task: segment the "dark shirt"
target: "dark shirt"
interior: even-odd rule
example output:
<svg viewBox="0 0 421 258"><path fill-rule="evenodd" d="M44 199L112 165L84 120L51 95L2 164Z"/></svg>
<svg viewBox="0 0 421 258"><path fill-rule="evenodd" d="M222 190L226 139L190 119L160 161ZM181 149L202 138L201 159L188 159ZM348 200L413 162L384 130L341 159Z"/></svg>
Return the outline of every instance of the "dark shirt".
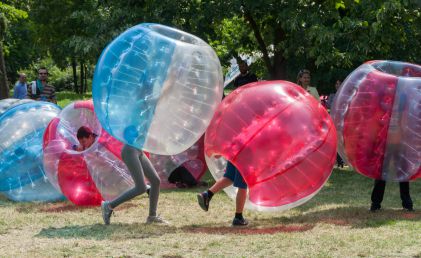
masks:
<svg viewBox="0 0 421 258"><path fill-rule="evenodd" d="M256 75L249 72L247 74L243 75L241 74L235 78L234 83L234 87L237 88L244 85L249 83L256 82L258 81Z"/></svg>

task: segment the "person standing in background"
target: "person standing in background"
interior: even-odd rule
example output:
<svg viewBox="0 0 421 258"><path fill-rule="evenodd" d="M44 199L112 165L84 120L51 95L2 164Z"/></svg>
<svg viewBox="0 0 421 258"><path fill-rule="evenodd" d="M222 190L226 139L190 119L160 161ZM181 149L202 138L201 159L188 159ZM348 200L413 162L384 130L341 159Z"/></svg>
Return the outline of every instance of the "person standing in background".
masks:
<svg viewBox="0 0 421 258"><path fill-rule="evenodd" d="M300 70L297 76L297 84L301 86L304 89L311 95L315 98L316 98L319 103L320 103L320 97L316 87L314 87L310 86L311 80L311 75L309 70L303 69L301 70Z"/></svg>
<svg viewBox="0 0 421 258"><path fill-rule="evenodd" d="M18 83L17 81L14 87L13 99L14 98L18 99L22 99L26 98L27 94L27 88L28 86L26 80L27 79L26 74L22 73L20 73Z"/></svg>
<svg viewBox="0 0 421 258"><path fill-rule="evenodd" d="M48 71L47 69L43 67L38 70L38 80L32 82L28 89L27 96L27 98L35 100L38 100L51 102L57 104L55 93L55 87L52 85L48 84L47 80L48 78Z"/></svg>

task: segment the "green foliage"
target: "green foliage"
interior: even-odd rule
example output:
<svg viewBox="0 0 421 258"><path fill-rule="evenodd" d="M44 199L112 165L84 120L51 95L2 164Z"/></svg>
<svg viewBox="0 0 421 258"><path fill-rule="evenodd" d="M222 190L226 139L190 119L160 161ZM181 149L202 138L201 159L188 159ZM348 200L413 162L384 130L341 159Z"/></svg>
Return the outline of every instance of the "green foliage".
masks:
<svg viewBox="0 0 421 258"><path fill-rule="evenodd" d="M312 82L323 95L332 90L334 82L338 79L342 79L360 64L371 59L392 59L419 63L421 54L421 11L417 1L389 0L329 0L319 1L303 0L297 1L263 0L202 1L198 0L163 1L147 0L142 1L104 0L60 0L36 0L14 1L8 0L7 4L17 10L25 10L29 12L29 19L23 19L24 13L12 11L15 20L28 21L10 30L10 41L5 48L9 74L29 64L25 59L32 61L42 56L51 56L56 64L63 69L69 66L72 60L88 65L90 72L105 45L127 28L143 22L156 22L179 28L205 39L216 51L223 66L227 67L231 58L246 54L260 57L252 66L252 70L262 79L284 79L295 81L297 72L304 67L312 71ZM35 53L29 49L36 49Z"/></svg>
<svg viewBox="0 0 421 258"><path fill-rule="evenodd" d="M10 21L16 21L20 19L24 19L28 18L28 14L26 11L18 9L11 5L1 2L0 3L0 13L1 13L5 14L6 18Z"/></svg>

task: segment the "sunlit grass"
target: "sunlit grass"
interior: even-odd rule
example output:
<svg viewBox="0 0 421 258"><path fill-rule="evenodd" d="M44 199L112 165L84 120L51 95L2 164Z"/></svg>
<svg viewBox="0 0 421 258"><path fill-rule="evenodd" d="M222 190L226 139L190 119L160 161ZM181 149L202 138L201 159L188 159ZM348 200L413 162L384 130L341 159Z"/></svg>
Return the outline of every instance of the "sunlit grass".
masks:
<svg viewBox="0 0 421 258"><path fill-rule="evenodd" d="M250 226L246 228L234 228L230 226L234 211L234 202L223 193L216 194L211 203L209 212L202 211L196 201L196 194L206 188L162 190L159 203L158 213L170 222L168 226L144 224L148 210L148 199L143 195L117 208L110 227L103 225L99 208L79 208L68 202L49 204L25 203L14 203L0 198L0 256L9 257L23 256L54 257L70 256L85 257L103 256L122 257L153 256L158 257L201 257L205 256L218 257L421 257L421 181L411 183L411 192L416 212L409 213L401 211L398 183L391 183L387 185L382 211L375 213L368 212L373 181L351 171L335 169L330 179L320 192L306 204L286 212L268 213L246 211L245 215L250 221ZM213 182L210 176L206 174L205 181Z"/></svg>
<svg viewBox="0 0 421 258"><path fill-rule="evenodd" d="M91 99L92 97L92 93L90 92L88 92L84 94L78 94L74 92L70 91L62 91L56 93L57 103L59 106L63 108L72 102L76 101L77 100L82 100Z"/></svg>

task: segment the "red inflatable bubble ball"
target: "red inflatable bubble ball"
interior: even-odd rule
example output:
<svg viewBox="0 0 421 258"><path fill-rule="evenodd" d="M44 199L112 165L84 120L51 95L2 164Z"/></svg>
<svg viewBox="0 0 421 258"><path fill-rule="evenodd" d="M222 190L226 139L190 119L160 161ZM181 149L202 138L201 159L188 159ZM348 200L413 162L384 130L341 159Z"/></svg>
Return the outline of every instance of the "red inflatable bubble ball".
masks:
<svg viewBox="0 0 421 258"><path fill-rule="evenodd" d="M401 182L408 181L421 177L421 66L413 64L395 61L369 61L359 67L348 76L337 93L332 109L332 116L338 132L338 150L341 155L357 172L370 178Z"/></svg>
<svg viewBox="0 0 421 258"><path fill-rule="evenodd" d="M205 156L209 169L215 178L222 178L226 165L226 160L230 161L240 172L248 186L248 200L246 207L257 210L268 211L276 211L289 209L302 204L314 196L322 187L330 175L336 158L336 131L332 121L325 108L303 89L299 86L293 83L285 81L264 81L249 84L236 90L226 97L218 108L206 132L205 143ZM234 188L230 188L226 191L232 198L235 194Z"/></svg>
<svg viewBox="0 0 421 258"><path fill-rule="evenodd" d="M99 122L96 118L92 100L87 101L77 101L70 104L63 109L59 116L53 119L48 126L44 134L43 145L43 149L44 155L43 159L45 172L50 181L56 188L61 190L66 197L75 204L81 206L99 206L102 200L112 200L135 185L126 166L122 160L120 155L123 144L112 137L101 127ZM85 140L90 139L90 143L85 146L78 140L77 135L80 128L84 128L85 134Z"/></svg>

